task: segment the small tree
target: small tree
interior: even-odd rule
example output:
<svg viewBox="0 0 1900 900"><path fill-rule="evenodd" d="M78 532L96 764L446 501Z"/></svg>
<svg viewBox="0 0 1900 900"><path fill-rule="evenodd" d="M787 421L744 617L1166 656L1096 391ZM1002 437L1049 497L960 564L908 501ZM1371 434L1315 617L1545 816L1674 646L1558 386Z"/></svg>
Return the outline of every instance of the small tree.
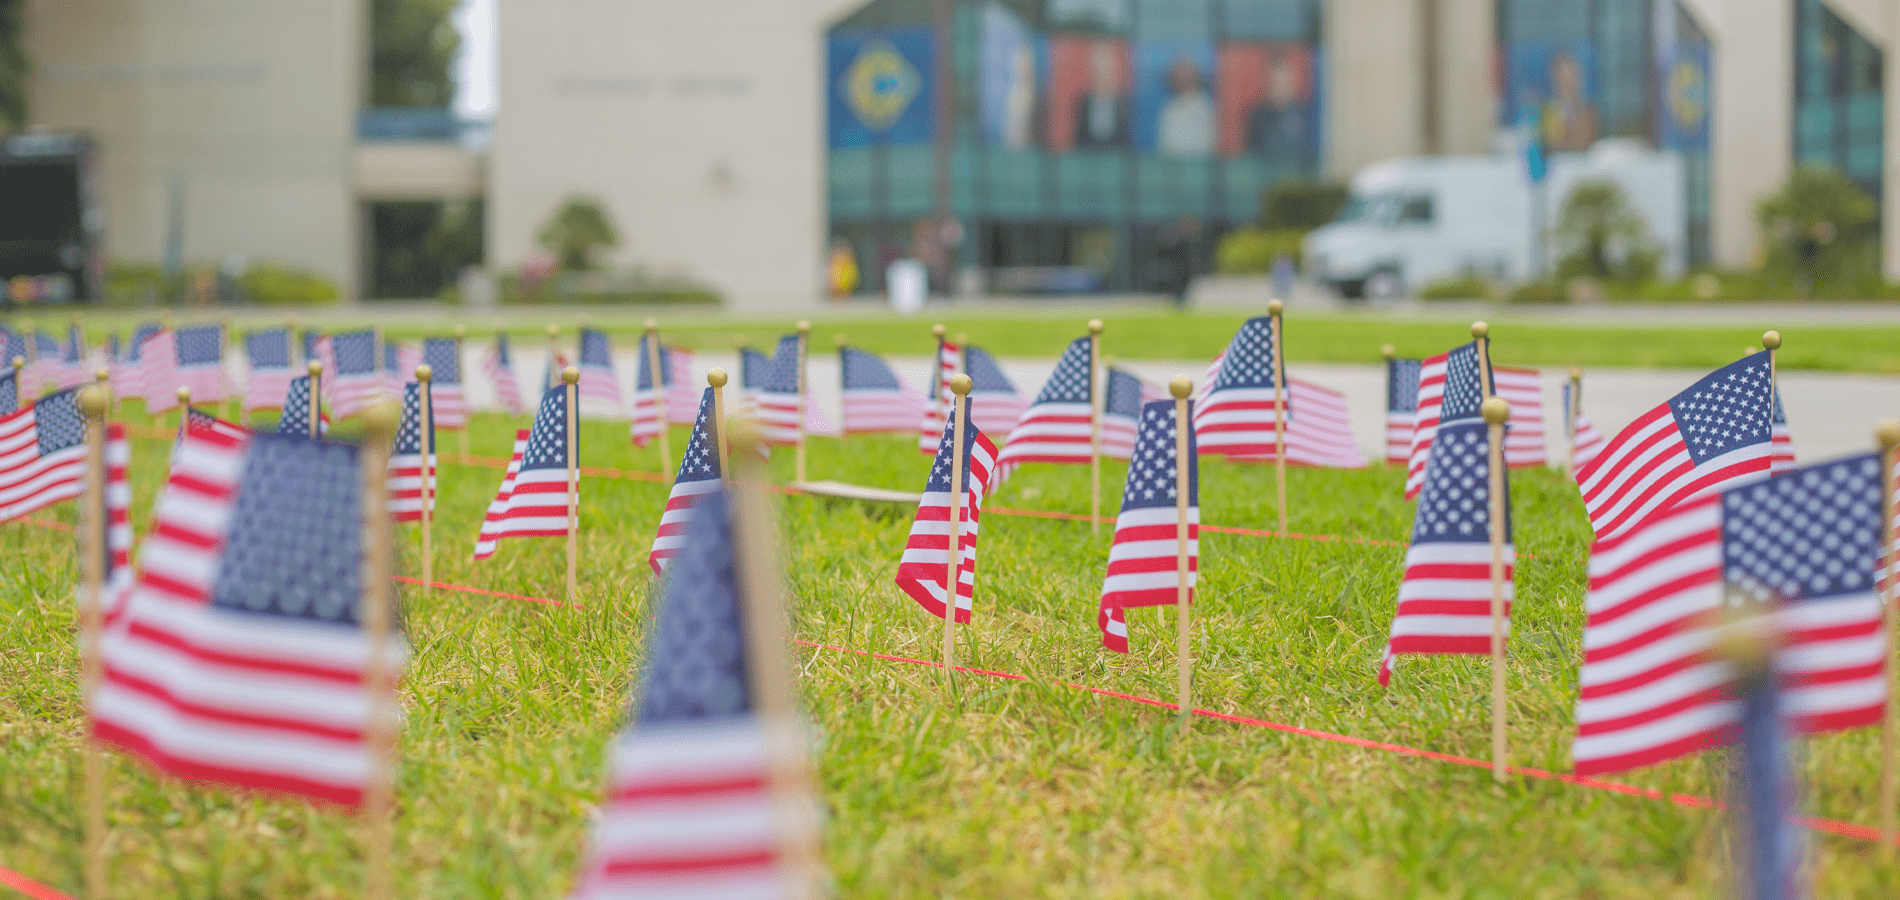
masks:
<svg viewBox="0 0 1900 900"><path fill-rule="evenodd" d="M1765 267L1773 272L1792 276L1805 293L1817 284L1840 283L1873 273L1878 265L1877 204L1868 194L1836 168L1807 165L1794 170L1781 190L1758 201L1756 214L1766 252Z"/></svg>
<svg viewBox="0 0 1900 900"><path fill-rule="evenodd" d="M556 256L560 268L565 271L584 271L594 268L596 250L618 246L617 234L606 211L598 201L590 197L574 196L567 199L551 216L537 233L537 242Z"/></svg>
<svg viewBox="0 0 1900 900"><path fill-rule="evenodd" d="M1348 189L1344 183L1313 181L1288 181L1275 184L1263 191L1260 220L1261 226L1272 229L1307 231L1329 223L1335 218L1347 199Z"/></svg>
<svg viewBox="0 0 1900 900"><path fill-rule="evenodd" d="M1629 206L1620 188L1612 182L1586 182L1576 186L1565 200L1555 231L1560 256L1556 274L1563 279L1580 277L1629 282L1645 280L1654 275L1661 254L1649 239L1647 225Z"/></svg>

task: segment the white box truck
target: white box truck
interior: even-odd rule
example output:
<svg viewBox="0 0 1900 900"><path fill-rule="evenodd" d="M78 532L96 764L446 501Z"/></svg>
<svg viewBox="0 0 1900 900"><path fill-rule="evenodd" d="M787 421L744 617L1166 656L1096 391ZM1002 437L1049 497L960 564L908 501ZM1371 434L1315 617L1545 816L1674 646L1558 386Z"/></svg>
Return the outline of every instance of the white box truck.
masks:
<svg viewBox="0 0 1900 900"><path fill-rule="evenodd" d="M1351 297L1392 298L1406 295L1434 281L1471 273L1511 283L1551 272L1558 255L1552 234L1564 201L1577 184L1608 181L1619 185L1629 208L1646 222L1649 242L1660 252L1660 271L1667 276L1681 275L1686 261L1686 198L1684 166L1678 154L1653 150L1637 140L1604 139L1584 153L1552 155L1546 179L1534 187L1528 179L1522 154L1509 149L1487 156L1398 158L1367 166L1351 180L1348 199L1337 220L1308 233L1302 247L1307 276ZM1538 234L1544 240L1539 273L1533 272ZM1533 229L1533 189L1538 192L1540 228Z"/></svg>

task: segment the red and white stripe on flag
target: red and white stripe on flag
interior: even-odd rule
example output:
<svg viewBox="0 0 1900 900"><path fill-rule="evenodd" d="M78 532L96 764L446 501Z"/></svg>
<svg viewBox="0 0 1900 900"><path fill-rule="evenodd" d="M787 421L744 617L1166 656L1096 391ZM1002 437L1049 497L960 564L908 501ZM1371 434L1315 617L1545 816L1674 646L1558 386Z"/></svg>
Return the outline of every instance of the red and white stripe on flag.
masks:
<svg viewBox="0 0 1900 900"><path fill-rule="evenodd" d="M1389 465L1400 465L1408 462L1417 413L1409 411L1388 411L1386 415L1385 444L1385 462Z"/></svg>
<svg viewBox="0 0 1900 900"><path fill-rule="evenodd" d="M943 617L946 607L946 580L949 562L950 466L947 439L942 444L903 551L896 576L896 585L933 616ZM956 621L968 622L973 607L980 501L998 456L994 444L980 430L966 425L974 436L965 464L968 483L959 521L959 549Z"/></svg>
<svg viewBox="0 0 1900 900"><path fill-rule="evenodd" d="M517 434L513 456L498 495L488 508L474 555L478 560L492 556L498 539L513 537L566 537L569 518L567 475L564 468L522 469L522 463L531 431L521 429Z"/></svg>
<svg viewBox="0 0 1900 900"><path fill-rule="evenodd" d="M123 616L135 580L130 558L133 540L129 517L131 493L126 473L131 456L123 423L108 423L103 450L105 523L102 530L92 524L92 511L81 503L82 542L103 536L105 559L108 570L103 586L102 609L104 624L109 627Z"/></svg>
<svg viewBox="0 0 1900 900"><path fill-rule="evenodd" d="M508 512L515 479L520 469L530 434L529 429L519 429L516 434L510 458L498 493L486 510L473 555L477 559L487 558L495 552L498 539L503 536L508 522Z"/></svg>
<svg viewBox="0 0 1900 900"><path fill-rule="evenodd" d="M1586 414L1578 413L1573 424L1572 447L1572 470L1580 469L1596 459L1607 445L1607 441Z"/></svg>
<svg viewBox="0 0 1900 900"><path fill-rule="evenodd" d="M1344 393L1303 380L1289 378L1287 403L1291 414L1287 422L1287 460L1288 464L1330 468L1364 468L1367 463L1353 436ZM1271 441L1272 429L1270 424L1266 431L1269 442L1262 453L1232 453L1228 458L1235 461L1272 461L1276 450Z"/></svg>
<svg viewBox="0 0 1900 900"><path fill-rule="evenodd" d="M83 424L68 394L54 394L34 405L0 417L0 522L17 519L55 503L77 497L83 489L86 451L83 435ZM55 448L43 456L40 452L43 430L56 431L47 442ZM51 421L55 408L71 407L70 412L59 416L59 422ZM49 421L41 423L42 414L49 416Z"/></svg>
<svg viewBox="0 0 1900 900"><path fill-rule="evenodd" d="M389 509L393 522L413 522L421 520L424 507L422 453L392 455L389 461L388 487L389 495ZM429 481L431 500L438 494L437 475L440 470L434 454L430 454L431 460Z"/></svg>
<svg viewBox="0 0 1900 900"><path fill-rule="evenodd" d="M670 381L665 390L668 420L672 424L692 424L696 418L698 402L702 391L707 384L703 376L695 377L693 351L670 345L667 350L667 359Z"/></svg>
<svg viewBox="0 0 1900 900"><path fill-rule="evenodd" d="M95 737L121 747L160 770L186 778L260 790L294 794L347 805L357 804L374 773L372 750L366 737L373 711L363 680L372 652L382 652L391 671L400 667L403 654L399 638L382 648L371 648L360 629L340 625L286 628L263 616L219 610L211 601L245 463L247 441L209 430L190 430L180 446L165 490L158 501L154 527L141 548L139 577L124 615L100 637L104 678L89 703Z"/></svg>
<svg viewBox="0 0 1900 900"><path fill-rule="evenodd" d="M926 405L919 433L919 451L927 455L935 454L939 445L945 419L945 411L949 409L954 397L950 384L952 377L956 374L959 360L959 346L940 339L939 348L932 375L934 395Z"/></svg>
<svg viewBox="0 0 1900 900"><path fill-rule="evenodd" d="M1786 422L1775 422L1771 427L1770 465L1769 471L1771 475L1777 475L1796 468L1798 464L1795 454L1790 431Z"/></svg>
<svg viewBox="0 0 1900 900"><path fill-rule="evenodd" d="M1423 487L1427 462L1431 445L1440 421L1450 353L1427 357L1421 362L1418 393L1411 446L1408 453L1408 468L1404 495L1407 500L1415 500Z"/></svg>
<svg viewBox="0 0 1900 900"><path fill-rule="evenodd" d="M1548 444L1543 412L1543 393L1542 378L1538 370L1493 366L1494 391L1511 405L1504 442L1504 453L1507 466L1514 468L1542 467L1549 464Z"/></svg>

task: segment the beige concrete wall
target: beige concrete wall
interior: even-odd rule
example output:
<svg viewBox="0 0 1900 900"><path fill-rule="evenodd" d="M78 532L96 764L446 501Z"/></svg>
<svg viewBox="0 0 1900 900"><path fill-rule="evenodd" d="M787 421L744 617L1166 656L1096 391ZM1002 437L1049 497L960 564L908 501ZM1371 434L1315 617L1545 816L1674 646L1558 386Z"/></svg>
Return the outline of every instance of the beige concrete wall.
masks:
<svg viewBox="0 0 1900 900"><path fill-rule="evenodd" d="M1439 126L1446 154L1478 154L1486 151L1496 130L1497 112L1493 81L1493 62L1496 44L1496 0L1438 0L1440 21L1437 47L1440 73Z"/></svg>
<svg viewBox="0 0 1900 900"><path fill-rule="evenodd" d="M1682 0L1714 45L1711 93L1711 245L1716 264L1726 266L1749 266L1760 242L1753 212L1756 200L1781 186L1792 163L1793 70L1793 4L1788 0Z"/></svg>
<svg viewBox="0 0 1900 900"><path fill-rule="evenodd" d="M1422 153L1419 74L1422 70L1419 0L1332 0L1326 5L1324 31L1328 43L1327 82L1328 111L1326 167L1332 177L1347 178L1364 166L1387 158Z"/></svg>
<svg viewBox="0 0 1900 900"><path fill-rule="evenodd" d="M339 281L351 297L357 284L356 208L352 198L354 123L361 88L363 7L361 0L27 0L25 49L35 68L29 83L30 120L36 128L89 131L99 141L108 253L117 259L157 261L164 255L172 181L183 179L186 259L219 260L232 253L312 268Z"/></svg>
<svg viewBox="0 0 1900 900"><path fill-rule="evenodd" d="M513 267L539 252L533 236L547 216L570 194L592 195L604 202L621 234L621 245L610 260L695 277L718 289L738 308L791 308L816 303L822 290L824 164L821 97L823 30L837 0L730 0L718 4L600 0L541 0L499 4L499 92L489 172L489 253L492 266Z"/></svg>

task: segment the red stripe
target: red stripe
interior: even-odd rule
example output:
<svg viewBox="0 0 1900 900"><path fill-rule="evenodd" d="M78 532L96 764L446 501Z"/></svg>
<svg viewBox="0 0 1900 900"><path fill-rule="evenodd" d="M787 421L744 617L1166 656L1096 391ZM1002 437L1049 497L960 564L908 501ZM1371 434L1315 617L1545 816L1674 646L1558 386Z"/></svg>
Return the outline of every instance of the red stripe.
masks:
<svg viewBox="0 0 1900 900"><path fill-rule="evenodd" d="M289 794L350 807L360 805L362 797L360 788L322 783L288 774L229 768L197 762L165 753L142 736L106 723L95 721L93 727L94 737L117 746L139 757L159 771L186 778L275 794Z"/></svg>
<svg viewBox="0 0 1900 900"><path fill-rule="evenodd" d="M772 865L778 857L775 848L763 848L757 851L720 854L690 855L685 854L645 857L616 857L602 866L601 871L609 878L629 876L689 874L725 869L760 868Z"/></svg>
<svg viewBox="0 0 1900 900"><path fill-rule="evenodd" d="M1492 601L1488 599L1464 600L1438 599L1408 599L1399 604L1397 614L1401 618L1410 615L1447 615L1480 617L1489 618ZM1511 602L1503 603L1504 615L1509 618Z"/></svg>
<svg viewBox="0 0 1900 900"><path fill-rule="evenodd" d="M185 700L162 686L136 677L108 664L105 672L107 680L129 691L147 696L191 717L236 725L318 736L343 741L359 741L363 738L361 729L332 727L308 720L238 712L228 709Z"/></svg>
<svg viewBox="0 0 1900 900"><path fill-rule="evenodd" d="M1611 682L1580 686L1579 699L1592 699L1610 696L1642 687L1667 677L1705 663L1707 659L1703 654L1698 653L1667 660L1650 669Z"/></svg>
<svg viewBox="0 0 1900 900"><path fill-rule="evenodd" d="M1626 754L1575 761L1575 775L1582 776L1632 769L1671 759L1701 750L1733 743L1733 729L1729 726L1721 726ZM1812 827L1816 827L1816 823L1830 820L1804 820ZM1714 805L1717 801L1702 800L1704 804ZM1841 823L1836 823L1849 829L1857 827ZM1849 832L1830 828L1838 833ZM1683 795L1671 795L1672 800Z"/></svg>
<svg viewBox="0 0 1900 900"><path fill-rule="evenodd" d="M160 630L140 621L135 621L128 626L129 633L159 645L169 647L199 661L265 673L296 676L342 684L362 684L362 673L357 670L321 666L278 659L235 654L198 647L171 633Z"/></svg>
<svg viewBox="0 0 1900 900"><path fill-rule="evenodd" d="M1698 692L1658 706L1615 718L1592 720L1578 720L1577 727L1579 736L1588 736L1618 731L1656 721L1687 710L1732 700L1734 695L1727 684L1710 687Z"/></svg>
<svg viewBox="0 0 1900 900"><path fill-rule="evenodd" d="M619 803L714 796L726 794L757 793L765 790L766 782L763 776L755 774L715 780L691 780L669 781L649 780L616 789L612 798L615 803Z"/></svg>

